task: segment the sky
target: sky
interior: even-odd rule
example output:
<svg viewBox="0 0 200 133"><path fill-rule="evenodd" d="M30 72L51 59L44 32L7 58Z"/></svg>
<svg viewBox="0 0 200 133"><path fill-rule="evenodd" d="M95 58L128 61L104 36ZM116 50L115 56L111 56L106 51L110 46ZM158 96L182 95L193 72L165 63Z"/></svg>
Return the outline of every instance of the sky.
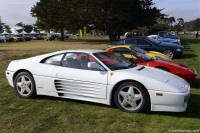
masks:
<svg viewBox="0 0 200 133"><path fill-rule="evenodd" d="M39 0L0 0L0 14L2 22L7 24L8 25L13 26L20 22L21 22L24 24L29 24L31 25L35 23L36 19L37 18L33 18L30 13L31 7L36 4ZM163 13L170 16L168 17L175 17L175 19L179 18L183 18L185 22L187 22L191 20L195 20L196 18L200 18L200 0L153 0L153 1L158 9L163 9L162 13Z"/></svg>
<svg viewBox="0 0 200 133"><path fill-rule="evenodd" d="M158 9L162 9L164 10L160 12L169 16L167 17L175 17L176 21L179 18L183 18L185 22L191 21L192 20L196 20L196 18L200 18L200 0L153 0L154 4L155 3L154 7L155 5Z"/></svg>

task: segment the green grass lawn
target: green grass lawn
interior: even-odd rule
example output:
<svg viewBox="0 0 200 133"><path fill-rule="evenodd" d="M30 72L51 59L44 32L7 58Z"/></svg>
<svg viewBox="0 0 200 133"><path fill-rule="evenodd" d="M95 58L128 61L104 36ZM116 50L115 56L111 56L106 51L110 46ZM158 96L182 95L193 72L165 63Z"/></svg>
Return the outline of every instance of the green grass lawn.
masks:
<svg viewBox="0 0 200 133"><path fill-rule="evenodd" d="M136 132L143 132L141 133L150 132L156 133L165 132L163 133L172 132L177 132L177 130L188 130L200 132L200 76L198 75L195 81L191 83L191 94L187 111L182 113L164 112L155 112L147 111L143 113L126 113L121 111L114 106L109 106L93 103L66 99L56 98L45 96L39 96L33 99L22 99L17 96L13 88L9 86L5 75L5 71L10 61L17 59L30 57L32 56L64 49L105 49L109 41L104 38L98 39L72 39L64 42L56 41L35 41L11 43L0 43L0 133L27 133L31 132L38 133L46 132L51 133L55 133L59 132L68 133L72 132L79 133L86 132L84 133L109 132L113 133L120 132L127 132L131 133ZM185 51L181 58L175 59L176 61L189 66L195 69L200 73L200 40L194 39L194 36L182 36L182 43L185 47Z"/></svg>

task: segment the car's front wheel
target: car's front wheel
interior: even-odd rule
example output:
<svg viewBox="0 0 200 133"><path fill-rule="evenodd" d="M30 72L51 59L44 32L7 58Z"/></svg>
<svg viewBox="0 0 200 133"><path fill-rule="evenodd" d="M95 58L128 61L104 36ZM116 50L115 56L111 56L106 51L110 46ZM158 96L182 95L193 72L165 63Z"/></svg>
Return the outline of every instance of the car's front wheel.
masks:
<svg viewBox="0 0 200 133"><path fill-rule="evenodd" d="M18 95L23 98L30 98L35 96L36 94L36 89L34 80L31 74L27 72L22 72L18 74L14 80L14 84L15 90Z"/></svg>
<svg viewBox="0 0 200 133"><path fill-rule="evenodd" d="M168 57L172 59L174 56L174 55L173 51L169 50L165 50L163 53L168 56Z"/></svg>
<svg viewBox="0 0 200 133"><path fill-rule="evenodd" d="M115 92L114 97L114 101L117 107L123 111L128 112L137 113L135 112L140 112L146 109L147 106L149 102L149 96L147 90L140 84L136 82L125 82L119 86Z"/></svg>

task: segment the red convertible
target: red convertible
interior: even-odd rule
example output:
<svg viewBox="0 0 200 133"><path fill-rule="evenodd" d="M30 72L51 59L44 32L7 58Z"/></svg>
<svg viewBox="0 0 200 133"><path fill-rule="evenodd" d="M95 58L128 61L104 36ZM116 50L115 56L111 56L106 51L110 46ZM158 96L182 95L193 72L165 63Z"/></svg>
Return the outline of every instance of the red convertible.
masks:
<svg viewBox="0 0 200 133"><path fill-rule="evenodd" d="M197 74L196 70L190 68L186 66L173 61L167 60L155 60L149 57L144 54L137 53L137 54L131 50L125 49L115 49L109 48L111 49L107 49L107 51L112 53L123 58L127 59L132 63L134 63L138 65L143 65L158 68L172 73L184 79L189 82L193 82L191 81L195 80Z"/></svg>

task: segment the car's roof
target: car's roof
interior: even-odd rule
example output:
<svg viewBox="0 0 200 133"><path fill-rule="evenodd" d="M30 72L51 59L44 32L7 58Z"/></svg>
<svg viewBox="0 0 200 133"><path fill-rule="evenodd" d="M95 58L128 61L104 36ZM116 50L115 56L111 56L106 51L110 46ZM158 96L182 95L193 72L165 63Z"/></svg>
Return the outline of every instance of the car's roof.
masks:
<svg viewBox="0 0 200 133"><path fill-rule="evenodd" d="M68 52L78 52L89 53L87 54L93 53L106 52L105 50L99 50L85 49L81 49L79 50L65 50L54 52L41 55L32 57L31 58L27 58L26 61L37 62L39 62L44 59L50 57L54 55L57 55Z"/></svg>

